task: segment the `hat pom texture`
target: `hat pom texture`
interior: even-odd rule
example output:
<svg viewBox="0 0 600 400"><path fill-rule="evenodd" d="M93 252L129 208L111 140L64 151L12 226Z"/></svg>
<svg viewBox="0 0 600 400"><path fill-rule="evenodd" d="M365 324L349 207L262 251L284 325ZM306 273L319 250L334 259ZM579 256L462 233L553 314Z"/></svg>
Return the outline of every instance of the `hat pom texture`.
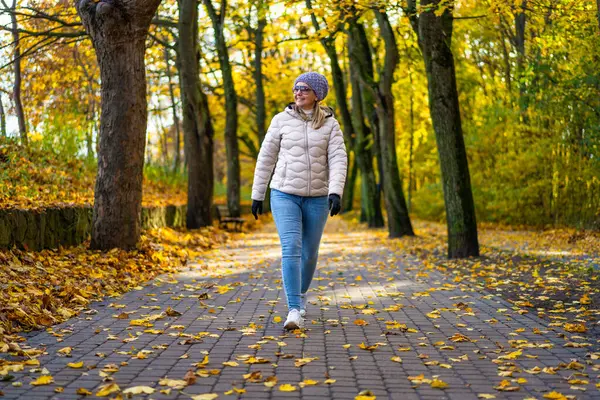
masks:
<svg viewBox="0 0 600 400"><path fill-rule="evenodd" d="M298 82L302 82L307 84L316 94L318 100L321 101L327 96L329 89L328 81L324 75L314 72L307 72L298 76L294 82L294 88Z"/></svg>

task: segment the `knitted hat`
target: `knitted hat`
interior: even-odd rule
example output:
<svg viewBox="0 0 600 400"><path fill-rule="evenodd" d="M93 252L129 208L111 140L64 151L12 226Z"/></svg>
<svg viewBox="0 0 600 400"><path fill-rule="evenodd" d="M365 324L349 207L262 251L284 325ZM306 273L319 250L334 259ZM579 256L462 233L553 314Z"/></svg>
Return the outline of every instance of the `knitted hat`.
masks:
<svg viewBox="0 0 600 400"><path fill-rule="evenodd" d="M326 78L324 75L314 72L307 72L298 76L294 82L294 87L299 82L306 83L315 93L319 101L323 100L327 95L329 90L329 86Z"/></svg>

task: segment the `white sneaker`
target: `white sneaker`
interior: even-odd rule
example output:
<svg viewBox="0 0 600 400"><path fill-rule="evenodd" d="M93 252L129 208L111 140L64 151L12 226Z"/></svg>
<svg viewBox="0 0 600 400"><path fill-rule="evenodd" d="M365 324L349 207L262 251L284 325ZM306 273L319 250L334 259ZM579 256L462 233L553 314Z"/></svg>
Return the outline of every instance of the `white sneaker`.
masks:
<svg viewBox="0 0 600 400"><path fill-rule="evenodd" d="M301 294L301 305L300 314L303 318L306 314L307 300L307 294Z"/></svg>
<svg viewBox="0 0 600 400"><path fill-rule="evenodd" d="M301 315L299 310L295 309L292 309L288 314L287 318L284 324L284 329L288 330L292 330L302 328L303 324L303 319Z"/></svg>

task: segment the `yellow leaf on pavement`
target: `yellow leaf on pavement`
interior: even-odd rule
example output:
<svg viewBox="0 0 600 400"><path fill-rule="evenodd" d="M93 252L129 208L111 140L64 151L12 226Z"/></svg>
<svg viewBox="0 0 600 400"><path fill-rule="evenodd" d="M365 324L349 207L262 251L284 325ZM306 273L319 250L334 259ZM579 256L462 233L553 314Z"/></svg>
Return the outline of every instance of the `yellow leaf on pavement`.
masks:
<svg viewBox="0 0 600 400"><path fill-rule="evenodd" d="M134 386L136 387L131 387L124 390L122 394L153 394L155 391L155 389L151 387L147 386Z"/></svg>
<svg viewBox="0 0 600 400"><path fill-rule="evenodd" d="M38 386L43 385L47 385L53 383L54 381L53 377L48 375L44 375L37 378L37 379L31 382L31 385Z"/></svg>
<svg viewBox="0 0 600 400"><path fill-rule="evenodd" d="M297 387L291 384L282 384L279 386L279 390L283 392L289 392L296 391L297 389Z"/></svg>
<svg viewBox="0 0 600 400"><path fill-rule="evenodd" d="M78 369L82 368L84 366L84 362L82 361L75 363L68 363L67 366L71 368Z"/></svg>
<svg viewBox="0 0 600 400"><path fill-rule="evenodd" d="M276 376L273 375L266 378L264 384L267 387L273 387L277 384L278 380Z"/></svg>
<svg viewBox="0 0 600 400"><path fill-rule="evenodd" d="M433 379L433 380L430 385L431 385L432 388L440 389L444 389L448 387L448 384L445 382L441 380L437 379Z"/></svg>
<svg viewBox="0 0 600 400"><path fill-rule="evenodd" d="M235 367L239 366L239 363L238 363L234 361L229 361L227 362L223 362L222 364L226 366Z"/></svg>
<svg viewBox="0 0 600 400"><path fill-rule="evenodd" d="M193 400L213 400L217 398L218 398L218 394L214 393L207 393L203 394L197 395L192 395L191 398Z"/></svg>
<svg viewBox="0 0 600 400"><path fill-rule="evenodd" d="M100 389L96 394L97 397L107 397L114 393L120 391L120 387L115 383L110 383L105 385L104 385L99 388Z"/></svg>
<svg viewBox="0 0 600 400"><path fill-rule="evenodd" d="M558 400L567 400L567 397L560 393L555 391L553 391L542 396L547 399Z"/></svg>

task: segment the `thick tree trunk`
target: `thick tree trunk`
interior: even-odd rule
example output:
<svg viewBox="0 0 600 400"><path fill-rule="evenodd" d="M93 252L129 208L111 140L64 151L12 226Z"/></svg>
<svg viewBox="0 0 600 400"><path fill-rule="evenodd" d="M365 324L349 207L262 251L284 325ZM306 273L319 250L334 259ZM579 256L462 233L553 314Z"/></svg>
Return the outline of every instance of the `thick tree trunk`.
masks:
<svg viewBox="0 0 600 400"><path fill-rule="evenodd" d="M379 11L375 11L376 16L385 45L385 59L384 68L377 87L377 105L376 109L379 121L379 134L382 158L383 180L383 188L388 220L388 231L390 237L399 237L407 235L414 235L403 191L398 165L396 152L394 99L392 91L393 77L399 58L395 37L387 15Z"/></svg>
<svg viewBox="0 0 600 400"><path fill-rule="evenodd" d="M0 136L5 137L7 136L6 125L6 115L3 103L1 93L0 95Z"/></svg>
<svg viewBox="0 0 600 400"><path fill-rule="evenodd" d="M181 93L183 108L183 124L188 172L188 204L186 220L186 225L189 230L211 225L212 221L211 209L212 205L214 180L213 165L213 131L208 110L207 100L201 89L199 74L198 24L198 6L196 0L182 0L180 4L179 23L179 47L181 74Z"/></svg>
<svg viewBox="0 0 600 400"><path fill-rule="evenodd" d="M179 117L178 115L174 91L174 85L172 81L172 78L170 66L170 58L169 49L165 47L164 52L166 70L168 81L169 93L171 104L173 122L175 129L174 157L173 160L173 172L176 173L179 171L181 164L181 138Z"/></svg>
<svg viewBox="0 0 600 400"><path fill-rule="evenodd" d="M454 62L450 46L452 34L452 11L449 7L438 17L435 12L441 0L424 0L421 4L425 6L434 6L431 10L420 14L418 24L418 36L425 63L428 81L430 111L437 142L445 200L448 231L448 258L458 258L479 255L479 249L474 204L471 187L467 156L462 131Z"/></svg>
<svg viewBox="0 0 600 400"><path fill-rule="evenodd" d="M28 145L28 137L25 117L22 103L21 94L22 75L21 66L21 58L20 39L16 14L16 0L13 0L11 8L11 16L12 34L14 45L14 56L13 63L14 75L13 96L13 100L17 117L20 137L23 145Z"/></svg>
<svg viewBox="0 0 600 400"><path fill-rule="evenodd" d="M161 0L96 2L92 0L76 1L76 8L88 33L92 39L101 72L101 88L102 108L93 222L91 248L104 250L117 247L128 249L135 248L140 235L140 227L144 155L147 120L146 82L144 58L146 37L151 20Z"/></svg>
<svg viewBox="0 0 600 400"><path fill-rule="evenodd" d="M230 213L232 217L239 217L241 212L240 207L240 194L241 186L239 152L237 132L238 119L237 110L238 99L234 83L227 45L224 34L224 20L227 7L227 0L221 0L220 12L217 14L211 0L203 0L211 20L215 36L216 47L222 73L225 96L226 119L225 128L225 137L227 164L227 202Z"/></svg>
<svg viewBox="0 0 600 400"><path fill-rule="evenodd" d="M352 107L352 124L355 129L356 134L354 151L355 157L355 162L360 170L361 178L361 213L370 228L384 227L384 222L381 207L381 203L380 192L377 187L373 164L373 159L368 148L370 136L368 128L365 123L365 118L364 101L362 97L365 92L362 90L363 86L359 77L360 72L359 59L365 57L358 43L355 26L351 25L350 33L348 43L350 58L350 78L352 89L352 95L351 99Z"/></svg>

